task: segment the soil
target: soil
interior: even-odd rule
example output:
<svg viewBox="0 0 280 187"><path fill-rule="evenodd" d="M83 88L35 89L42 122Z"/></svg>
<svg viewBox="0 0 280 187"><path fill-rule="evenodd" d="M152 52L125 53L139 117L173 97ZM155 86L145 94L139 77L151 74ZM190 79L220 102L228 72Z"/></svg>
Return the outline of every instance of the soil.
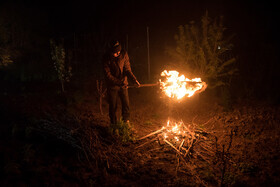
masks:
<svg viewBox="0 0 280 187"><path fill-rule="evenodd" d="M279 107L265 104L257 101L253 102L238 101L225 110L217 98L211 97L210 93L206 91L190 98L185 98L179 102L170 100L162 95L157 87L139 88L133 88L129 89L130 99L131 123L136 130L133 141L124 142L122 139L109 131L108 105L104 97L102 106L103 114L101 114L98 95L95 90L68 90L63 94L52 88L47 87L30 90L26 89L7 92L1 92L0 107L0 117L1 121L0 132L0 186L161 186L279 186L279 152L280 118ZM186 159L179 157L175 150L156 139L152 141L155 136L151 136L142 140L138 139L159 129L166 124L168 119L182 121L191 127L198 127L206 133L205 137L210 141L209 151L213 153L207 156L199 155L203 150L194 146Z"/></svg>

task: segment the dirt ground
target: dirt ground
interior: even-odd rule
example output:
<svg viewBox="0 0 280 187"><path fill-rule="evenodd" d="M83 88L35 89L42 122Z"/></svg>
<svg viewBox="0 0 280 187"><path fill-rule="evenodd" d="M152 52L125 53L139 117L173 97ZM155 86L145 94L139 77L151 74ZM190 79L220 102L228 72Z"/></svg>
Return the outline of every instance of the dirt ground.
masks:
<svg viewBox="0 0 280 187"><path fill-rule="evenodd" d="M1 186L107 186L276 186L280 184L279 171L279 147L280 123L279 106L271 106L258 102L235 102L231 110L226 110L219 104L218 100L210 97L207 91L191 98L187 98L180 102L175 102L163 97L158 88L133 88L129 90L131 110L131 122L137 131L134 141L124 142L118 137L109 132L108 105L104 97L102 109L104 114L100 114L98 94L94 91L68 91L64 95L48 89L29 92L27 91L2 92L0 102L1 133L0 140L0 182ZM159 129L166 124L168 119L180 120L191 127L198 127L203 130L205 138L209 146L207 156L203 155L202 147L193 146L188 157L183 159L168 145L160 142L154 135L142 140L138 139Z"/></svg>

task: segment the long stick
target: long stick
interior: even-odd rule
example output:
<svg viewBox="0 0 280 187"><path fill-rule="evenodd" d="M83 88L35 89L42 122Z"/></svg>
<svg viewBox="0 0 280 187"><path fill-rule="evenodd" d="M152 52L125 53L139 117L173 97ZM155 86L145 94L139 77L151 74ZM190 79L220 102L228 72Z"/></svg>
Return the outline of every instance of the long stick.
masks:
<svg viewBox="0 0 280 187"><path fill-rule="evenodd" d="M176 153L182 154L179 150L168 141L165 139L164 138L164 142L165 142L169 145L174 149L178 152Z"/></svg>
<svg viewBox="0 0 280 187"><path fill-rule="evenodd" d="M183 145L185 140L183 139L179 147L179 151Z"/></svg>
<svg viewBox="0 0 280 187"><path fill-rule="evenodd" d="M149 43L149 27L147 27L147 54L148 60L147 58L148 64L148 80L150 80L150 58Z"/></svg>
<svg viewBox="0 0 280 187"><path fill-rule="evenodd" d="M143 146L156 140L158 138L156 137L154 138L153 139L142 144L134 148L136 149Z"/></svg>
<svg viewBox="0 0 280 187"><path fill-rule="evenodd" d="M133 88L146 87L158 86L160 84L156 83L154 84L141 84L139 87L135 85L131 86L128 86L128 88Z"/></svg>
<svg viewBox="0 0 280 187"><path fill-rule="evenodd" d="M128 88L132 88L147 87L157 86L160 84L158 83L155 83L151 84L141 84L139 87L135 85L129 86L128 87ZM203 83L201 82L186 81L179 81L182 82L186 82L192 84ZM170 83L166 83L167 85L170 84L174 84L171 82Z"/></svg>
<svg viewBox="0 0 280 187"><path fill-rule="evenodd" d="M141 140L151 136L160 132L164 129L162 128L149 134L137 140Z"/></svg>

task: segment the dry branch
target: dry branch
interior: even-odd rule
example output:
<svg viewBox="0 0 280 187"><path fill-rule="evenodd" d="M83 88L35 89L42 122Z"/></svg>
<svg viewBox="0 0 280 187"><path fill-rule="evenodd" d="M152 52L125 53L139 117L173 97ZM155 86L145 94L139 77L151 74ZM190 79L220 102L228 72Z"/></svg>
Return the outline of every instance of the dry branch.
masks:
<svg viewBox="0 0 280 187"><path fill-rule="evenodd" d="M103 91L103 82L98 80L96 80L97 89L99 97L99 104L100 112L103 116L102 103L104 97L105 97L107 89L105 88Z"/></svg>
<svg viewBox="0 0 280 187"><path fill-rule="evenodd" d="M173 143L171 143L165 139L164 138L164 142L165 142L169 145L175 150L177 150L175 151L179 154L182 154L176 147L171 144Z"/></svg>
<svg viewBox="0 0 280 187"><path fill-rule="evenodd" d="M214 140L212 137L211 139L212 133L199 129L196 125L192 125L191 128L183 123L172 123L168 122L167 126L163 126L162 128L151 133L139 139L140 140L144 140L149 137L157 136L146 141L137 147L136 148L142 147L152 142L158 138L161 146L166 145L175 151L177 163L176 168L176 175L178 171L184 172L184 168L193 175L194 178L203 186L207 186L205 182L200 178L199 174L196 170L200 168L202 163L207 164L205 165L211 164L211 160L215 154L214 147ZM206 122L206 123L210 123L211 119ZM194 118L193 121L194 124Z"/></svg>
<svg viewBox="0 0 280 187"><path fill-rule="evenodd" d="M191 130L186 126L183 124L181 124L182 131L183 129L187 135L186 134L182 135L172 135L172 133L168 135L170 137L165 137L164 134L169 133L168 130L169 127L164 127L138 139L139 140L143 140L154 135L156 135L156 137L136 147L135 149L142 147L147 144L152 142L157 139L157 138L171 147L179 154L184 158L186 158L188 154L189 154L191 149L195 144L197 141L198 143L200 138L201 142L203 142L202 138L203 140L207 139L207 138L201 135L200 137L196 132L196 130ZM179 144L178 140L177 138L173 143L173 141L169 141L168 138L174 138L180 137L181 139ZM212 147L208 146L208 150L209 149Z"/></svg>
<svg viewBox="0 0 280 187"><path fill-rule="evenodd" d="M159 133L163 131L163 127L162 129L160 129L149 134L143 137L142 137L139 139L137 140L142 140L151 136Z"/></svg>
<svg viewBox="0 0 280 187"><path fill-rule="evenodd" d="M134 148L136 149L141 147L147 144L152 142L158 138L156 137L151 140L140 145Z"/></svg>

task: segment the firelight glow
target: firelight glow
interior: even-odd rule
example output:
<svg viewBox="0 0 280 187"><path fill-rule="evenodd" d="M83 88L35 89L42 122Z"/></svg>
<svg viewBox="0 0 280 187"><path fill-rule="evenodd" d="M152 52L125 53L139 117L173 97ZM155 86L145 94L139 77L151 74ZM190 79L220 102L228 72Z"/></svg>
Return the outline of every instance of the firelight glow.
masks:
<svg viewBox="0 0 280 187"><path fill-rule="evenodd" d="M162 130L162 134L164 139L167 139L171 141L172 143L173 141L177 142L181 141L181 139L188 135L189 135L187 130L186 127L182 121L178 122L176 122L168 120L166 126L163 126L161 130Z"/></svg>
<svg viewBox="0 0 280 187"><path fill-rule="evenodd" d="M179 76L179 72L175 71L170 71L164 70L161 74L162 77L166 77L166 81L161 81L161 78L159 81L160 83L160 87L162 90L167 96L171 98L175 98L178 100L182 99L185 96L189 97L193 96L196 92L203 90L207 87L206 83L201 81L201 78L188 79L183 75Z"/></svg>

